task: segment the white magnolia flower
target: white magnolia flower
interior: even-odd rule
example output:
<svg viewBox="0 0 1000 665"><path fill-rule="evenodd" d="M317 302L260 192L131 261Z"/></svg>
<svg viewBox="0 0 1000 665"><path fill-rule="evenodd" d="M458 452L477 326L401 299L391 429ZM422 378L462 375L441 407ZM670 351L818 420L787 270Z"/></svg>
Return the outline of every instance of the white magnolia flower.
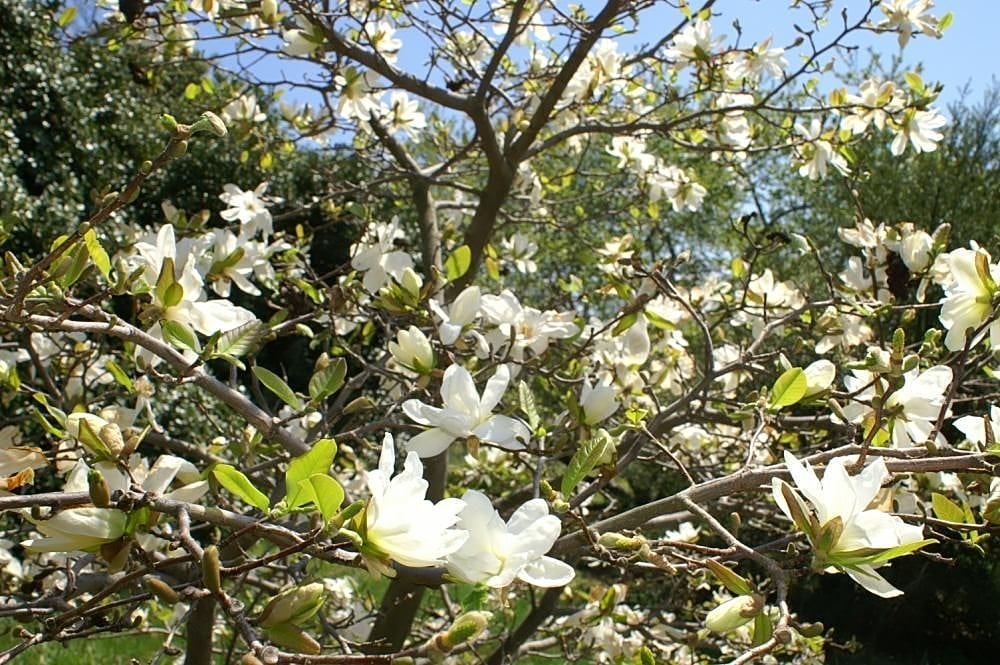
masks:
<svg viewBox="0 0 1000 665"><path fill-rule="evenodd" d="M248 278L257 272L261 263L267 263L267 246L263 243L238 236L228 229L215 228L205 235L200 243L202 251L198 255L198 270L211 284L212 290L221 297L226 298L230 295L231 285L235 285L239 290L252 295L260 295L261 291Z"/></svg>
<svg viewBox="0 0 1000 665"><path fill-rule="evenodd" d="M933 0L882 0L880 7L886 17L877 27L899 31L898 41L900 48L905 47L911 37L915 33L920 33L937 38L941 36L937 18L927 13L933 6Z"/></svg>
<svg viewBox="0 0 1000 665"><path fill-rule="evenodd" d="M989 254L983 249L977 247L973 249L961 248L950 252L946 259L952 281L945 286L945 296L941 302L940 320L948 330L944 343L949 350L956 351L964 348L967 331L978 329L994 315L993 301L1000 278L1000 267L992 263ZM991 347L995 349L1000 347L1000 321L994 320L988 327ZM972 344L978 343L983 338L981 333Z"/></svg>
<svg viewBox="0 0 1000 665"><path fill-rule="evenodd" d="M969 441L983 446L987 445L987 437L986 426L988 421L993 437L994 444L1000 436L1000 407L991 404L989 416L967 415L956 419L953 424L958 430L962 432Z"/></svg>
<svg viewBox="0 0 1000 665"><path fill-rule="evenodd" d="M727 67L726 76L731 80L739 81L745 78L755 81L766 75L778 80L782 78L788 63L784 55L784 48L770 47L774 38L768 37L749 50L742 53L741 57Z"/></svg>
<svg viewBox="0 0 1000 665"><path fill-rule="evenodd" d="M501 244L503 249L503 255L505 259L513 260L516 271L527 274L531 274L537 272L537 265L532 258L538 249L537 244L532 241L524 234L518 232L513 235L503 240Z"/></svg>
<svg viewBox="0 0 1000 665"><path fill-rule="evenodd" d="M267 116L261 110L258 104L256 97L253 93L246 93L233 100L223 107L220 114L228 124L239 122L254 123L258 123L264 121Z"/></svg>
<svg viewBox="0 0 1000 665"><path fill-rule="evenodd" d="M127 517L123 511L109 508L85 507L64 510L57 513L49 519L33 521L36 528L44 537L25 540L21 544L28 550L34 552L64 552L93 550L102 545L119 539L124 533Z"/></svg>
<svg viewBox="0 0 1000 665"><path fill-rule="evenodd" d="M426 127L426 119L424 113L419 110L419 102L409 97L404 91L392 91L388 106L379 104L377 114L390 133L401 131L411 138L417 136L418 132Z"/></svg>
<svg viewBox="0 0 1000 665"><path fill-rule="evenodd" d="M796 151L802 163L799 168L799 174L812 180L816 180L826 175L829 166L832 166L842 173L846 174L850 172L846 161L842 155L834 149L830 142L822 138L823 133L820 119L813 119L807 130L803 125L796 123L795 128L806 141L803 145L796 147Z"/></svg>
<svg viewBox="0 0 1000 665"><path fill-rule="evenodd" d="M401 364L421 374L426 374L433 369L435 362L433 349L428 339L420 329L412 325L406 330L400 330L397 334L396 341L390 341L388 347L391 354Z"/></svg>
<svg viewBox="0 0 1000 665"><path fill-rule="evenodd" d="M606 380L595 387L591 385L589 380L585 378L580 397L580 405L584 414L584 425L594 425L601 422L612 415L619 408L619 403L616 399L617 390L610 385L610 381Z"/></svg>
<svg viewBox="0 0 1000 665"><path fill-rule="evenodd" d="M945 117L933 109L921 111L911 109L905 112L902 120L895 129L897 133L891 144L891 152L895 155L902 155L906 149L908 141L918 153L935 151L938 143L944 136L937 130L947 124Z"/></svg>
<svg viewBox="0 0 1000 665"><path fill-rule="evenodd" d="M559 536L561 525L557 517L548 513L548 506L543 499L532 499L517 509L506 524L486 496L476 490L469 490L462 497L465 506L459 516L459 527L468 531L469 537L459 549L447 557L447 568L452 575L467 583L483 583L494 588L505 588L516 578L538 587L556 587L565 585L573 579L576 571L568 564L545 555Z"/></svg>
<svg viewBox="0 0 1000 665"><path fill-rule="evenodd" d="M282 31L282 38L284 42L281 49L282 53L294 57L309 57L318 51L324 42L325 38L320 27L312 24L302 16L295 16L298 28Z"/></svg>
<svg viewBox="0 0 1000 665"><path fill-rule="evenodd" d="M904 107L905 99L902 92L896 88L895 82L889 81L880 82L876 79L867 79L861 84L858 95L846 95L846 103L855 105L851 110L850 114L845 116L841 124L844 129L856 135L862 134L872 123L879 129L883 129L893 113L899 112Z"/></svg>
<svg viewBox="0 0 1000 665"><path fill-rule="evenodd" d="M713 41L711 24L707 21L697 20L687 24L675 38L672 44L665 52L666 58L674 60L678 66L682 66L688 63L701 60L707 60L715 49L724 41L724 36Z"/></svg>
<svg viewBox="0 0 1000 665"><path fill-rule="evenodd" d="M415 451L408 454L401 472L394 477L395 454L392 436L387 433L383 440L378 469L366 473L366 480L371 496L364 513L365 546L378 558L385 556L406 566L423 567L439 565L468 539L468 532L454 528L465 505L460 499L446 498L436 504L425 498L428 484L422 477L423 467Z"/></svg>
<svg viewBox="0 0 1000 665"><path fill-rule="evenodd" d="M882 410L883 417L888 419L886 426L890 430L892 446L898 448L914 445L923 445L928 439L946 405L946 394L953 377L951 367L938 365L921 372L916 368L904 374L904 385L884 399ZM866 431L870 426L869 419L875 414L870 405L874 395L884 395L887 389L886 381L865 370L853 370L852 375L845 377L844 384L848 391L856 394L851 402L843 407L843 413L853 423L864 423ZM946 442L939 431L935 440L941 444Z"/></svg>
<svg viewBox="0 0 1000 665"><path fill-rule="evenodd" d="M446 345L453 345L461 335L465 327L474 322L479 315L482 296L478 286L468 286L453 301L446 311L434 298L429 301L429 307L440 320L438 327L438 334L442 343Z"/></svg>
<svg viewBox="0 0 1000 665"><path fill-rule="evenodd" d="M784 457L797 489L777 478L772 479L773 496L779 508L809 536L814 548L819 547L821 540L829 540L827 550L814 552L816 564L827 571L842 570L868 591L885 598L901 595L900 591L887 582L875 569L879 565L866 562L872 553L922 542L922 527L907 524L900 518L879 510L869 508L884 483L890 477L884 461L879 456L854 477L846 471L850 460L844 456L830 460L821 482L808 463L803 464L786 450ZM811 508L805 504L800 494L811 504Z"/></svg>
<svg viewBox="0 0 1000 665"><path fill-rule="evenodd" d="M494 351L512 344L512 356L517 360L522 360L527 349L537 356L545 352L548 347L550 339L567 339L577 334L579 330L572 320L573 312L558 313L552 310L543 311L530 307L524 307L510 290L505 290L498 295L485 295L481 297L481 312L488 323L496 325L497 329L489 333L486 337Z"/></svg>
<svg viewBox="0 0 1000 665"><path fill-rule="evenodd" d="M224 191L219 197L223 202L230 207L220 213L221 217L227 221L239 220L241 226L240 235L249 238L261 230L265 242L273 232L273 222L271 214L268 209L269 203L263 197L269 183L264 182L259 184L255 190L244 191L235 185L230 183L224 186Z"/></svg>
<svg viewBox="0 0 1000 665"><path fill-rule="evenodd" d="M496 415L491 412L501 400L510 380L510 369L505 365L500 365L492 378L488 380L480 398L471 374L458 364L449 367L445 372L441 388L443 407L434 407L412 398L403 404L403 412L417 423L432 427L409 440L407 448L425 458L443 453L455 439L474 436L483 441L495 444L508 450L522 450L530 436L529 428L519 420L503 415Z"/></svg>
<svg viewBox="0 0 1000 665"><path fill-rule="evenodd" d="M395 240L406 237L395 218L390 223L374 223L366 231L360 242L353 244L350 251L352 256L351 267L365 273L362 284L367 292L375 294L384 286L388 285L391 279L401 280L405 270L413 265L412 257L408 253L395 248Z"/></svg>
<svg viewBox="0 0 1000 665"><path fill-rule="evenodd" d="M49 465L44 453L41 449L33 447L22 447L18 445L20 441L20 433L16 425L8 425L0 429L0 478L10 476L28 468L36 469Z"/></svg>
<svg viewBox="0 0 1000 665"><path fill-rule="evenodd" d="M806 398L828 389L832 384L836 376L836 366L830 361L823 358L812 363L804 369L807 382Z"/></svg>

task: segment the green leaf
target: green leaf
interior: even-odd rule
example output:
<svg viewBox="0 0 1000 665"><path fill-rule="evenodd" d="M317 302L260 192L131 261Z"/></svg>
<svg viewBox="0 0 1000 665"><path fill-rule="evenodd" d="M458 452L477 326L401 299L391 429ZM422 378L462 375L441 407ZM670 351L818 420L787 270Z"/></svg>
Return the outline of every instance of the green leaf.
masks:
<svg viewBox="0 0 1000 665"><path fill-rule="evenodd" d="M597 465L610 458L614 450L614 442L611 436L604 429L597 431L594 437L582 443L568 464L562 480L561 489L564 496L570 496L576 487Z"/></svg>
<svg viewBox="0 0 1000 665"><path fill-rule="evenodd" d="M341 388L344 382L347 367L346 362L343 358L338 358L332 362L326 367L316 372L310 379L308 388L310 396L314 401L320 401L331 395Z"/></svg>
<svg viewBox="0 0 1000 665"><path fill-rule="evenodd" d="M134 385L131 379L113 359L109 358L105 363L105 367L109 372L117 383L126 389L131 394L135 393Z"/></svg>
<svg viewBox="0 0 1000 665"><path fill-rule="evenodd" d="M247 477L233 466L226 464L218 464L213 469L213 474L220 485L239 498L266 513L270 508L270 502L267 496L257 489Z"/></svg>
<svg viewBox="0 0 1000 665"><path fill-rule="evenodd" d="M954 20L954 15L952 12L948 12L941 16L938 22L938 30L942 32L948 28L952 24Z"/></svg>
<svg viewBox="0 0 1000 665"><path fill-rule="evenodd" d="M461 277L469 270L471 263L471 249L466 245L462 245L455 250L446 260L445 265L446 279L450 282L454 281Z"/></svg>
<svg viewBox="0 0 1000 665"><path fill-rule="evenodd" d="M69 262L69 269L59 277L59 283L63 288L67 288L74 284L80 277L88 265L88 259L89 255L85 246L81 245L72 250L72 259L64 259Z"/></svg>
<svg viewBox="0 0 1000 665"><path fill-rule="evenodd" d="M89 229L84 235L84 242L90 257L105 279L109 279L110 275L111 264L109 256L100 243L93 229Z"/></svg>
<svg viewBox="0 0 1000 665"><path fill-rule="evenodd" d="M323 517L325 523L329 522L337 513L345 498L345 491L339 482L326 473L312 475L309 479L314 493L316 503Z"/></svg>
<svg viewBox="0 0 1000 665"><path fill-rule="evenodd" d="M730 568L715 560L709 558L704 561L705 566L709 569L730 592L738 596L749 595L753 592L749 582Z"/></svg>
<svg viewBox="0 0 1000 665"><path fill-rule="evenodd" d="M529 425L533 431L536 431L540 423L540 417L538 413L535 399L533 394L525 382L521 380L518 385L518 392L520 408L523 413L527 416Z"/></svg>
<svg viewBox="0 0 1000 665"><path fill-rule="evenodd" d="M292 510L315 500L312 483L308 480L315 475L328 475L337 449L337 445L334 439L324 438L316 441L308 452L296 458L292 459L286 472L286 481L287 493L285 500L287 510Z"/></svg>
<svg viewBox="0 0 1000 665"><path fill-rule="evenodd" d="M302 401L281 377L261 366L254 366L252 370L254 374L261 383L288 405L297 411L301 411L304 405Z"/></svg>
<svg viewBox="0 0 1000 665"><path fill-rule="evenodd" d="M805 373L801 368L794 367L785 371L776 381L773 386L770 397L770 408L777 409L795 404L805 396L807 389L807 379Z"/></svg>
<svg viewBox="0 0 1000 665"><path fill-rule="evenodd" d="M919 74L913 71L909 71L904 74L904 78L909 87L919 94L923 92L925 88L924 82L923 81Z"/></svg>
<svg viewBox="0 0 1000 665"><path fill-rule="evenodd" d="M192 82L186 85L184 92L185 99L191 100L195 99L199 95L201 91L201 87L197 84Z"/></svg>
<svg viewBox="0 0 1000 665"><path fill-rule="evenodd" d="M160 322L162 332L166 340L174 345L194 351L196 353L200 353L201 348L196 335L190 327L180 322L169 320L164 320Z"/></svg>
<svg viewBox="0 0 1000 665"><path fill-rule="evenodd" d="M773 633L773 625L766 613L762 612L754 616L754 624L752 641L751 646L754 647L758 646L770 639Z"/></svg>
<svg viewBox="0 0 1000 665"><path fill-rule="evenodd" d="M268 330L265 324L258 320L253 320L223 333L219 338L215 346L215 353L220 356L235 357L241 357L255 350L268 335Z"/></svg>
<svg viewBox="0 0 1000 665"><path fill-rule="evenodd" d="M943 495L936 492L932 494L932 506L935 516L939 519L955 523L961 524L965 523L965 517L963 509L958 505Z"/></svg>
<svg viewBox="0 0 1000 665"><path fill-rule="evenodd" d="M638 319L638 312L633 312L620 318L611 331L612 336L618 336L622 334L634 325Z"/></svg>

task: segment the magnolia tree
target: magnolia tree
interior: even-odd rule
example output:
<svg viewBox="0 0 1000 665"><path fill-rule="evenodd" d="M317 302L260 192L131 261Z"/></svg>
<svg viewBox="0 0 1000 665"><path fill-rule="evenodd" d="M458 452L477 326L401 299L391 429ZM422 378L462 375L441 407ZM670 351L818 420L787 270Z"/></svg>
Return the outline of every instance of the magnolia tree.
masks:
<svg viewBox="0 0 1000 665"><path fill-rule="evenodd" d="M856 89L823 90L823 74L859 35L899 40L937 38L950 20L925 0L885 0L843 10L827 2L795 2L788 10L789 40L747 33L714 5L611 1L591 6L543 2L354 2L173 0L72 5L53 19L70 32L137 55L158 72L195 57L246 81L246 93L193 119L163 115L163 143L44 256L5 255L0 293L4 426L0 431L2 616L21 623L0 664L42 643L122 631L164 635L154 661L272 663L513 662L528 658L621 663L813 661L824 647L824 628L799 615L788 594L792 579L805 572L848 575L861 589L886 599L903 593L889 564L901 556L939 558L940 547L977 546L1000 520L1000 485L992 477L1000 410L989 402L1000 328L1000 269L983 246L949 248L946 227L924 230L899 220L859 220L839 234L854 256L838 267L806 236L779 239L744 216L738 250L710 249L718 265L689 270L684 224L729 225L705 212L758 156L778 157L805 179L833 178L852 169L852 144L886 140L894 154L935 150L944 120L933 105L938 90L910 72L903 81L868 79ZM279 202L258 181L226 184L220 218L165 206L163 219L134 219L128 207L160 171L183 168L189 142L244 140L265 117L257 96L281 94L288 150L350 149L371 176L321 201ZM325 206L362 227L347 265L320 275L309 262L310 231L271 214L277 206ZM307 341L313 355L307 372L272 361L271 349L292 337ZM210 71L187 87L190 100L212 88ZM787 275L760 266L773 251L781 251Z"/></svg>

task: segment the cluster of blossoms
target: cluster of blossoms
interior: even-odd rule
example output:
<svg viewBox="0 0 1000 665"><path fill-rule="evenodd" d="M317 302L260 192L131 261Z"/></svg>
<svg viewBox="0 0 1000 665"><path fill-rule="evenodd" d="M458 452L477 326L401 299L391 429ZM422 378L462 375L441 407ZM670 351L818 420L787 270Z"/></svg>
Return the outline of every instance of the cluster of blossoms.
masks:
<svg viewBox="0 0 1000 665"><path fill-rule="evenodd" d="M454 578L470 583L482 583L494 588L508 587L516 578L539 587L559 587L570 582L576 574L571 566L545 555L556 541L561 529L559 518L549 514L547 505L542 499L534 499L522 504L505 523L485 495L475 490L468 490L461 499L449 498L433 503L425 498L428 484L422 476L423 467L417 452L409 451L402 472L393 476L395 454L392 436L385 435L378 469L367 473L367 483L371 496L364 515L363 535L365 539L369 565L373 570L395 574L384 562L386 558L407 566L420 567L444 565Z"/></svg>

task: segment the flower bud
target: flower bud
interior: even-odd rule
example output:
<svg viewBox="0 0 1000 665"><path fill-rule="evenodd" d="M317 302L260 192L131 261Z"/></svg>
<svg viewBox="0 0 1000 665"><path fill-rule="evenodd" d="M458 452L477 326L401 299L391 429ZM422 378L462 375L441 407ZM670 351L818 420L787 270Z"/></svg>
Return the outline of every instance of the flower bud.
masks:
<svg viewBox="0 0 1000 665"><path fill-rule="evenodd" d="M763 608L763 598L757 594L738 596L724 602L709 612L704 623L708 629L717 633L727 633L738 628L753 619Z"/></svg>
<svg viewBox="0 0 1000 665"><path fill-rule="evenodd" d="M181 140L173 141L168 145L168 156L172 159L176 159L181 157L187 152L188 142L185 138Z"/></svg>
<svg viewBox="0 0 1000 665"><path fill-rule="evenodd" d="M108 484L103 475L98 469L91 469L88 473L88 488L91 501L96 507L103 508L107 508L110 503L110 490Z"/></svg>
<svg viewBox="0 0 1000 665"><path fill-rule="evenodd" d="M247 653L242 656L240 660L240 665L263 665L263 662L252 653Z"/></svg>
<svg viewBox="0 0 1000 665"><path fill-rule="evenodd" d="M619 403L616 399L616 390L607 383L600 384L593 388L589 381L585 381L580 396L580 403L584 416L583 420L585 425L594 425L611 416L619 408Z"/></svg>
<svg viewBox="0 0 1000 665"><path fill-rule="evenodd" d="M202 565L203 583L208 590L214 593L221 593L222 589L221 582L221 569L219 553L216 546L210 545L204 549L201 565Z"/></svg>
<svg viewBox="0 0 1000 665"><path fill-rule="evenodd" d="M205 111L202 115L190 128L190 134L195 134L201 132L208 132L217 137L224 137L228 134L228 130L223 120L217 115L210 111Z"/></svg>
<svg viewBox="0 0 1000 665"><path fill-rule="evenodd" d="M486 629L488 622L492 615L488 612L472 611L459 616L447 631L437 634L433 639L433 648L443 652L448 652L460 645L474 640Z"/></svg>
<svg viewBox="0 0 1000 665"><path fill-rule="evenodd" d="M411 325L408 330L400 330L397 334L397 341L389 341L389 351L397 361L421 374L426 374L433 369L435 362L433 349L428 339L420 329Z"/></svg>
<svg viewBox="0 0 1000 665"><path fill-rule="evenodd" d="M172 133L176 131L178 127L178 122L172 115L164 113L160 118L162 126Z"/></svg>
<svg viewBox="0 0 1000 665"><path fill-rule="evenodd" d="M598 543L601 545L610 549L618 549L630 551L634 551L639 550L646 541L640 536L629 537L616 532L605 532L599 538Z"/></svg>
<svg viewBox="0 0 1000 665"><path fill-rule="evenodd" d="M325 589L323 583L315 582L301 587L297 587L284 591L272 599L265 607L258 621L259 625L266 628L286 623L299 624L308 619L318 612L325 600Z"/></svg>
<svg viewBox="0 0 1000 665"><path fill-rule="evenodd" d="M260 8L260 16L263 22L269 25L274 26L277 22L277 15L278 9L277 0L262 0Z"/></svg>
<svg viewBox="0 0 1000 665"><path fill-rule="evenodd" d="M147 575L144 579L144 584L148 591L160 600L169 605L173 605L179 601L179 594L169 585L161 579L151 575Z"/></svg>

